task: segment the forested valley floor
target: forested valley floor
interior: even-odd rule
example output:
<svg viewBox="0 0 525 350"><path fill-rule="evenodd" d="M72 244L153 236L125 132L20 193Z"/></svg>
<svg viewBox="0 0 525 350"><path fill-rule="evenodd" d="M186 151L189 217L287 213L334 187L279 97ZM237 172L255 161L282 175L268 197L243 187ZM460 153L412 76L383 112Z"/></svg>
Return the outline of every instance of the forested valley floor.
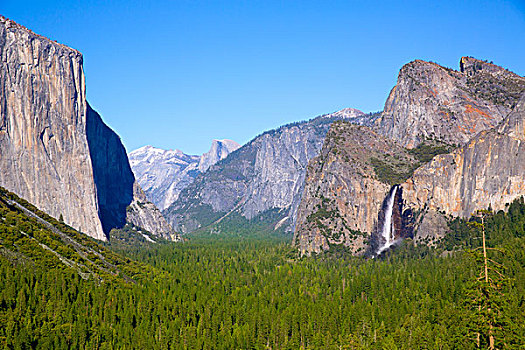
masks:
<svg viewBox="0 0 525 350"><path fill-rule="evenodd" d="M195 236L182 243L108 245L117 255L100 247L100 254L110 257L120 272L100 273L98 278L85 278L76 270L59 263L43 263L52 260L52 256L35 258L26 244L32 240L20 231L31 231L33 236L45 235L45 229L7 205L0 206L0 346L9 349L307 349L466 349L487 348L492 335L497 348L520 349L525 345L525 206L522 199L510 205L507 212L487 214L484 223L488 247L490 284L483 284L484 262L480 252L482 227L458 219L450 223L452 230L435 248L414 245L410 240L380 259L352 258L343 248L316 257L299 258L287 237L234 233L218 236ZM27 258L13 257L18 248ZM118 278L125 272L129 279ZM123 269L128 262L133 268Z"/></svg>

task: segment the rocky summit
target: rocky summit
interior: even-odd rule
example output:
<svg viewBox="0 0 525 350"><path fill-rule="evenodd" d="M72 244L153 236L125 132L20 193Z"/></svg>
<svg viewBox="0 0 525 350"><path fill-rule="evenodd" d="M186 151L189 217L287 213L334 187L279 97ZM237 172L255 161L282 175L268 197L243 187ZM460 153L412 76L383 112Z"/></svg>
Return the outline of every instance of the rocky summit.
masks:
<svg viewBox="0 0 525 350"><path fill-rule="evenodd" d="M170 224L166 220L159 209L152 203L148 200L144 192L136 181L134 184L134 191L133 200L126 210L126 220L134 225L144 229L157 236L168 240L177 241L181 240L180 236L174 232Z"/></svg>
<svg viewBox="0 0 525 350"><path fill-rule="evenodd" d="M375 123L380 133L399 142L407 148L413 148L429 139L435 139L450 144L463 145L479 132L495 127L513 108L525 86L525 78L517 75L493 64L464 56L460 61L460 72L431 62L416 60L405 65L400 71L397 83L388 96L382 115Z"/></svg>
<svg viewBox="0 0 525 350"><path fill-rule="evenodd" d="M165 150L149 146L142 147L129 153L130 164L138 182L150 200L163 211L165 209L177 199L181 191L191 183L199 173L206 171L210 166L223 159L230 153L239 148L239 144L231 140L213 140L210 150L201 156L192 155L188 155L179 150Z"/></svg>
<svg viewBox="0 0 525 350"><path fill-rule="evenodd" d="M236 141L230 140L225 139L223 140L213 140L210 150L202 155L199 160L198 168L201 173L206 171L209 167L213 165L219 161L225 158L232 152L238 149L240 146Z"/></svg>
<svg viewBox="0 0 525 350"><path fill-rule="evenodd" d="M272 230L276 229L293 230L297 210L304 187L304 180L308 162L320 152L326 134L332 121L344 119L363 122L364 113L354 109L346 109L339 112L318 117L309 121L293 123L261 134L197 177L194 182L182 191L178 199L164 213L170 223L180 232L191 232L197 229L215 224L232 217L251 222L265 222Z"/></svg>
<svg viewBox="0 0 525 350"><path fill-rule="evenodd" d="M124 225L127 217L126 209L134 199L134 179L125 150L119 137L104 123L99 115L89 106L86 97L82 55L77 51L38 35L8 19L0 16L0 108L0 185L26 199L51 216L62 218L65 223L97 239L106 240L110 229Z"/></svg>
<svg viewBox="0 0 525 350"><path fill-rule="evenodd" d="M298 215L294 241L302 254L318 253L338 244L346 246L355 254L382 252L381 246L385 247L385 239L391 243L403 237L414 237L416 241L429 243L443 236L448 230L447 221L454 217L467 218L477 210L489 208L501 210L518 197L525 195L525 163L523 145L525 130L525 79L499 66L469 57L460 59L460 71L445 68L435 63L416 60L404 66L400 71L397 85L393 88L385 104L385 110L371 124L371 129L335 122L327 136L321 154L309 163L305 189ZM387 233L393 236L384 238Z"/></svg>

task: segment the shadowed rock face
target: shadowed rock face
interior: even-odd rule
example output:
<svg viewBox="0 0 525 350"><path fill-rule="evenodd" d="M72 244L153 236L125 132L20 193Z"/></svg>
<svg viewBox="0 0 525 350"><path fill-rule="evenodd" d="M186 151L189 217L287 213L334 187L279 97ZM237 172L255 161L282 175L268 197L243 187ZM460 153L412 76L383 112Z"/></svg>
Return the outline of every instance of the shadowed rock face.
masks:
<svg viewBox="0 0 525 350"><path fill-rule="evenodd" d="M417 60L404 65L399 73L397 85L392 89L386 102L382 116L377 120L376 125L380 133L399 142L407 148L414 148L426 139L436 139L449 144L463 145L479 132L495 127L513 108L522 92L525 91L525 79L500 67L472 58L463 57L460 63L461 71L452 70L431 62Z"/></svg>
<svg viewBox="0 0 525 350"><path fill-rule="evenodd" d="M27 29L5 18L0 16L0 185L24 198L52 216L63 219L65 223L97 239L106 240L110 229L124 225L126 221L126 207L132 202L134 177L129 165L125 150L118 136L104 123L99 115L87 103L85 93L85 81L81 54L77 51L33 33Z"/></svg>
<svg viewBox="0 0 525 350"><path fill-rule="evenodd" d="M130 167L125 149L118 135L111 130L102 120L98 113L87 104L87 118L86 135L93 167L94 180L97 191L100 217L104 231L107 235L112 228L123 227L126 222L126 209L133 199L133 186L135 179Z"/></svg>

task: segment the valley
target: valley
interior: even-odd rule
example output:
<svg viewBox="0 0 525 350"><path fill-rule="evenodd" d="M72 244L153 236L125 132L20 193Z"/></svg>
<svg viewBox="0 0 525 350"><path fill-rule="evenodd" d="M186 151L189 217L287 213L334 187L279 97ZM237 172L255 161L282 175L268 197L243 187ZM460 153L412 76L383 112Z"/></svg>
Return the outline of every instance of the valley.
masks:
<svg viewBox="0 0 525 350"><path fill-rule="evenodd" d="M7 349L477 349L521 349L525 344L525 77L490 62L467 56L459 57L458 69L419 59L403 64L381 110L367 113L351 107L302 119L262 131L242 144L226 138L213 138L208 152L183 153L174 138L172 150L140 141L140 148L127 151L124 141L88 102L84 58L81 52L38 34L0 14L0 345Z"/></svg>

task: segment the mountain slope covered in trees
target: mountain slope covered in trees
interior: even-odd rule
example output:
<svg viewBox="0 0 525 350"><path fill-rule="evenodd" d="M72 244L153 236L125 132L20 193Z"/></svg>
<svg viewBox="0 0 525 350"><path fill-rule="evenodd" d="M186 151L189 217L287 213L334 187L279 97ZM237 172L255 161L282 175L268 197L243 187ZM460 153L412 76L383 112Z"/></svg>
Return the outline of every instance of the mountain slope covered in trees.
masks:
<svg viewBox="0 0 525 350"><path fill-rule="evenodd" d="M525 206L521 199L511 204L507 211L489 214L484 220L490 259L501 265L506 280L481 304L473 297L482 266L468 250L480 246L481 229L458 219L450 224L452 231L432 250L424 246L415 246L409 241L383 258L367 260L350 256L342 249L309 258L297 259L294 251L283 238L254 236L242 238L224 235L211 241L208 237L195 237L192 242L118 248L119 252L147 267L150 276L131 284L116 278L100 284L94 279L83 280L75 270L11 260L5 253L0 256L0 343L9 348L178 348L333 349L382 349L409 348L476 349L478 338L481 348L486 348L489 340L487 326L491 322L496 347L513 349L525 345L525 286L522 282L525 278ZM488 302L492 311L480 313ZM490 279L497 279L496 273L489 271ZM2 246L7 239L2 235Z"/></svg>

